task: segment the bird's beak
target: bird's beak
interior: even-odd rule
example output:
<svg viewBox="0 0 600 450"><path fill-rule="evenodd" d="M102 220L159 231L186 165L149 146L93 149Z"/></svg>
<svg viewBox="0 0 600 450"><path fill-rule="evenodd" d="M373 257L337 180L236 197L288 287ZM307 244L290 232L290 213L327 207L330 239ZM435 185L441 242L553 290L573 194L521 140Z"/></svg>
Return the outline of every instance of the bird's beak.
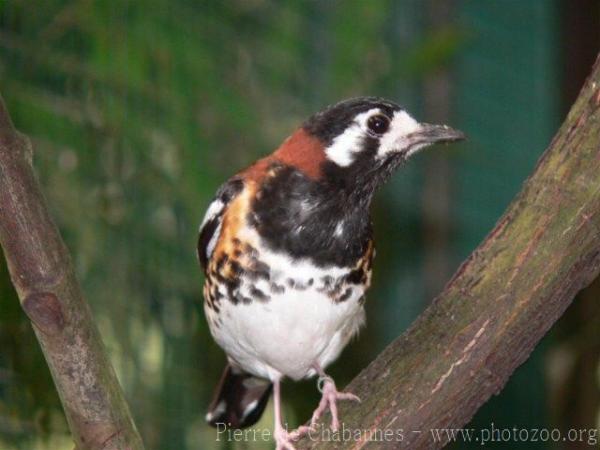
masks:
<svg viewBox="0 0 600 450"><path fill-rule="evenodd" d="M421 142L428 144L432 144L444 142L452 142L464 140L466 137L464 133L458 130L449 127L445 125L437 125L424 123L419 130L413 133L414 137Z"/></svg>
<svg viewBox="0 0 600 450"><path fill-rule="evenodd" d="M424 148L437 143L454 142L466 139L465 133L449 127L445 125L440 125L421 123L419 128L405 137L408 145L405 157L407 158Z"/></svg>

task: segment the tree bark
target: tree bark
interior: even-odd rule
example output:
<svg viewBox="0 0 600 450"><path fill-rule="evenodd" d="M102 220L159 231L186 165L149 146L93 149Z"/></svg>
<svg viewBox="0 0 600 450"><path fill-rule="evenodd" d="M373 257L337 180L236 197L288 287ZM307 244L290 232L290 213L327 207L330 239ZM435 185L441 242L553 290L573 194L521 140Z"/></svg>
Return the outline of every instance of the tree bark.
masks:
<svg viewBox="0 0 600 450"><path fill-rule="evenodd" d="M431 433L434 429L462 427L491 395L499 392L515 369L525 361L537 343L570 304L575 294L593 280L600 270L600 59L565 121L522 190L488 236L461 267L442 292L406 333L393 342L347 387L363 399L360 405L341 405L344 428L341 435L329 435L335 448L442 448L448 435ZM83 298L68 253L49 215L32 167L30 142L15 130L0 99L0 238L13 282L46 357L78 449L142 449L143 446L87 305ZM299 444L301 448L332 448L332 443L316 439L329 436L321 428Z"/></svg>
<svg viewBox="0 0 600 450"><path fill-rule="evenodd" d="M28 139L16 131L0 96L0 239L11 276L23 309L31 321L55 382L77 450L143 449L143 445L130 414L125 400L93 319L88 305L82 295L69 254L49 214L32 166L32 149Z"/></svg>
<svg viewBox="0 0 600 450"><path fill-rule="evenodd" d="M317 431L299 443L301 449L346 448L359 449L404 448L419 449L442 448L449 440L443 431L437 437L435 429L463 427L472 418L477 409L493 395L499 393L515 369L525 361L539 341L570 304L575 295L598 275L600 268L600 57L565 121L521 191L487 237L461 266L442 292L408 330L385 349L346 389L363 399L360 405L341 404L341 414L347 434L333 435L323 432L327 425L326 417Z"/></svg>

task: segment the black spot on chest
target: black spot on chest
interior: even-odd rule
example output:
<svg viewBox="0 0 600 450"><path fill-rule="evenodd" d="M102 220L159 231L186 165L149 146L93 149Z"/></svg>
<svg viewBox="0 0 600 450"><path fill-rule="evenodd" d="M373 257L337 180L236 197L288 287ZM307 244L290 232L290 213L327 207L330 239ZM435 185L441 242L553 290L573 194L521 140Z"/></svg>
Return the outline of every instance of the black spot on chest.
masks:
<svg viewBox="0 0 600 450"><path fill-rule="evenodd" d="M372 234L368 210L366 204L362 209L350 204L334 191L332 187L310 178L293 167L284 166L277 169L276 175L270 178L262 185L253 202L248 218L250 225L254 226L269 247L276 251L284 252L295 258L309 258L318 266L334 265L339 266L352 266L364 254Z"/></svg>

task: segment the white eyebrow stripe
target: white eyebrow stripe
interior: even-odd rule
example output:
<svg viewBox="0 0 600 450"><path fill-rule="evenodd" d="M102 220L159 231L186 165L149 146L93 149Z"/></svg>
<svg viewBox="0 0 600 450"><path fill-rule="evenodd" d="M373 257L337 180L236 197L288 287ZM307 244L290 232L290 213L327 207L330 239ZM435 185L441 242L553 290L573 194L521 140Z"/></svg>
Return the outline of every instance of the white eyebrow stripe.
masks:
<svg viewBox="0 0 600 450"><path fill-rule="evenodd" d="M356 116L354 120L343 133L337 136L333 141L325 150L326 155L333 162L342 167L348 167L354 160L355 153L360 151L362 140L366 132L366 121L374 114L381 112L379 108L373 108Z"/></svg>

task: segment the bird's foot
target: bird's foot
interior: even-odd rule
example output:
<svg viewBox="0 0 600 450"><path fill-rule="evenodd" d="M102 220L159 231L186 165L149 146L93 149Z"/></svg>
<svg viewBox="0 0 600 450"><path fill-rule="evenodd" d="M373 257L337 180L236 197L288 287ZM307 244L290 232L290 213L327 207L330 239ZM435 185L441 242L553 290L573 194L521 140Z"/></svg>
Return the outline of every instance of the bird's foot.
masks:
<svg viewBox="0 0 600 450"><path fill-rule="evenodd" d="M339 430L339 421L337 407L337 400L350 400L360 402L360 398L352 393L340 392L337 389L333 379L328 376L321 376L318 381L319 390L322 392L322 397L320 402L311 419L311 424L309 429L315 429L317 422L328 408L329 409L332 417L330 426L331 430L335 432Z"/></svg>
<svg viewBox="0 0 600 450"><path fill-rule="evenodd" d="M295 450L294 443L307 434L311 431L311 427L305 426L300 426L300 427L290 432L288 432L285 428L281 427L275 430L274 436L276 441L276 450Z"/></svg>

